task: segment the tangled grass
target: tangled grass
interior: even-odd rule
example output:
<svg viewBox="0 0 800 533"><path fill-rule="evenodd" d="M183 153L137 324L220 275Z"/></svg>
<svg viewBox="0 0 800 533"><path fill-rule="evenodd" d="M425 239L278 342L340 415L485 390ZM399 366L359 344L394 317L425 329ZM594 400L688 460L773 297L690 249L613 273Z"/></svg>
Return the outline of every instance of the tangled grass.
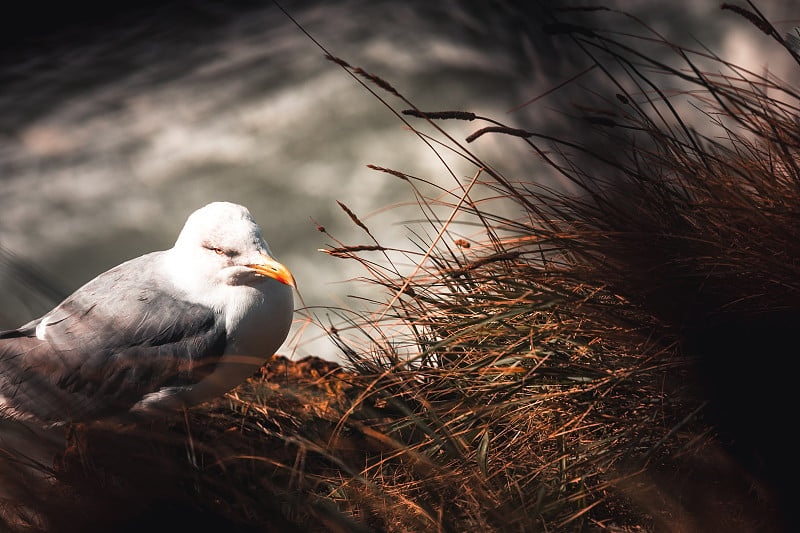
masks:
<svg viewBox="0 0 800 533"><path fill-rule="evenodd" d="M423 528L505 530L641 527L683 530L776 528L792 520L787 507L796 465L784 413L795 403L787 374L799 302L798 94L791 85L746 71L706 52L696 52L664 41L654 30L634 39L555 19L545 28L572 39L611 79L613 89L598 106L581 108L580 122L616 151L598 150L595 144L515 128L463 111L423 112L392 89L408 107L402 114L431 123L439 134L428 146L449 149L475 166L475 176L448 191L394 169L374 168L407 180L429 222L404 257L416 266L405 276L380 245L335 246L327 252L361 261L372 281L389 289L388 300L350 323L369 341L348 341L335 333L358 372L372 381L364 395L396 412L381 429L412 453L431 459L459 482L442 498L441 476L421 477L386 460L369 471L400 498L424 501ZM551 168L578 193L565 193L503 176L471 151L467 144L497 133L527 142L537 164ZM797 61L797 54L758 11L727 6L776 40ZM480 121L486 123L461 143L437 126L440 120ZM676 69L640 51L654 42L671 50L683 64ZM682 116L663 83L681 83L677 96L692 100L692 116ZM709 489L699 507L685 487L688 479ZM333 57L344 69L383 89L387 85ZM491 207L496 200L512 203L521 216L510 218L507 209ZM370 258L383 252L385 264ZM625 74L610 74L609 63ZM687 125L702 123L702 133Z"/></svg>

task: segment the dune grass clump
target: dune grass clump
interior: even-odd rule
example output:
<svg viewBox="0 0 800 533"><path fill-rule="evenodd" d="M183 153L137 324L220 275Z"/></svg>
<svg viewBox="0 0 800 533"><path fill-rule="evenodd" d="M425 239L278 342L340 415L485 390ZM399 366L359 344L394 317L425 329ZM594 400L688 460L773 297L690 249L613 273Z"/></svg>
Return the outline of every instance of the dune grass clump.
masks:
<svg viewBox="0 0 800 533"><path fill-rule="evenodd" d="M798 93L788 84L743 70L717 57L670 44L653 31L637 40L562 21L546 27L582 48L609 77L609 89L590 106L580 106L575 128L590 128L591 136L564 139L516 128L465 111L422 112L401 96L407 116L432 124L439 137L419 132L422 123L408 123L432 149L447 148L475 166L475 175L447 191L396 169L374 168L409 181L429 225L415 231L414 248L394 260L381 245L333 246L327 253L360 261L368 269L368 279L389 289L387 300L362 316L349 319L354 340L333 332L356 370L372 381L359 400L379 405L390 414L377 428L396 444L396 453L367 466L361 474L394 497L384 529L404 530L396 521L414 509L425 528L502 530L611 528L752 529L783 527L795 465L784 411L794 403L789 380L777 377L788 369L800 286L800 198ZM531 176L512 179L496 171L467 147L486 135L506 135L531 147ZM483 121L465 141L456 140L437 125L439 120ZM536 185L537 168L553 169L571 189L569 193ZM674 68L641 51L654 44L669 48L683 65ZM372 83L375 79L337 59L339 65ZM770 34L797 59L774 28ZM678 111L679 99L690 101L689 111Z"/></svg>

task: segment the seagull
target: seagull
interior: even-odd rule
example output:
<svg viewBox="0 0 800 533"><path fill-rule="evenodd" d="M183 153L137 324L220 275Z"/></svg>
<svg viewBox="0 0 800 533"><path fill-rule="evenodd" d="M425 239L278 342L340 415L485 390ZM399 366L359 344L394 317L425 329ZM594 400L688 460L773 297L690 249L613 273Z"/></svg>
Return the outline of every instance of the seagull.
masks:
<svg viewBox="0 0 800 533"><path fill-rule="evenodd" d="M0 419L31 420L47 425L98 420L120 415L166 412L210 400L232 389L254 373L284 342L292 321L294 279L287 268L275 260L248 208L228 202L213 202L190 215L172 248L131 259L89 281L47 314L14 330L0 332Z"/></svg>

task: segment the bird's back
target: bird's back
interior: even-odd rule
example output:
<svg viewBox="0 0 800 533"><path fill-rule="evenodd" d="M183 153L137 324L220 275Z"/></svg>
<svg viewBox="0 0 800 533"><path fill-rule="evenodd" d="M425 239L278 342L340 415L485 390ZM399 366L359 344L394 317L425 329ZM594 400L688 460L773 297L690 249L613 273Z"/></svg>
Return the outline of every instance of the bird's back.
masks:
<svg viewBox="0 0 800 533"><path fill-rule="evenodd" d="M163 388L187 386L200 380L212 370L225 348L224 317L209 308L186 301L164 285L167 281L157 275L159 252L129 261L97 277L79 289L51 312L19 329L0 333L0 413L16 417L31 417L47 422L94 419L127 411L145 396Z"/></svg>

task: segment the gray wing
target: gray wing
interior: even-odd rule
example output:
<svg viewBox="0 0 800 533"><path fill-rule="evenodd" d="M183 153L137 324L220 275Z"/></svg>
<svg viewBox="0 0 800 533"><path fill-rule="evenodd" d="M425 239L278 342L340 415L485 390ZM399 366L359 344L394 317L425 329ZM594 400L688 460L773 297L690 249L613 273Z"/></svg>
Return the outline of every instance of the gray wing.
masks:
<svg viewBox="0 0 800 533"><path fill-rule="evenodd" d="M30 415L47 422L94 419L125 412L147 395L168 387L180 387L196 383L211 372L223 353L226 344L224 317L211 309L187 302L169 288L158 274L159 252L127 262L99 276L82 287L46 316L13 331L0 333L0 394L5 405L12 413ZM43 319L47 319L43 340L36 337L36 328Z"/></svg>

